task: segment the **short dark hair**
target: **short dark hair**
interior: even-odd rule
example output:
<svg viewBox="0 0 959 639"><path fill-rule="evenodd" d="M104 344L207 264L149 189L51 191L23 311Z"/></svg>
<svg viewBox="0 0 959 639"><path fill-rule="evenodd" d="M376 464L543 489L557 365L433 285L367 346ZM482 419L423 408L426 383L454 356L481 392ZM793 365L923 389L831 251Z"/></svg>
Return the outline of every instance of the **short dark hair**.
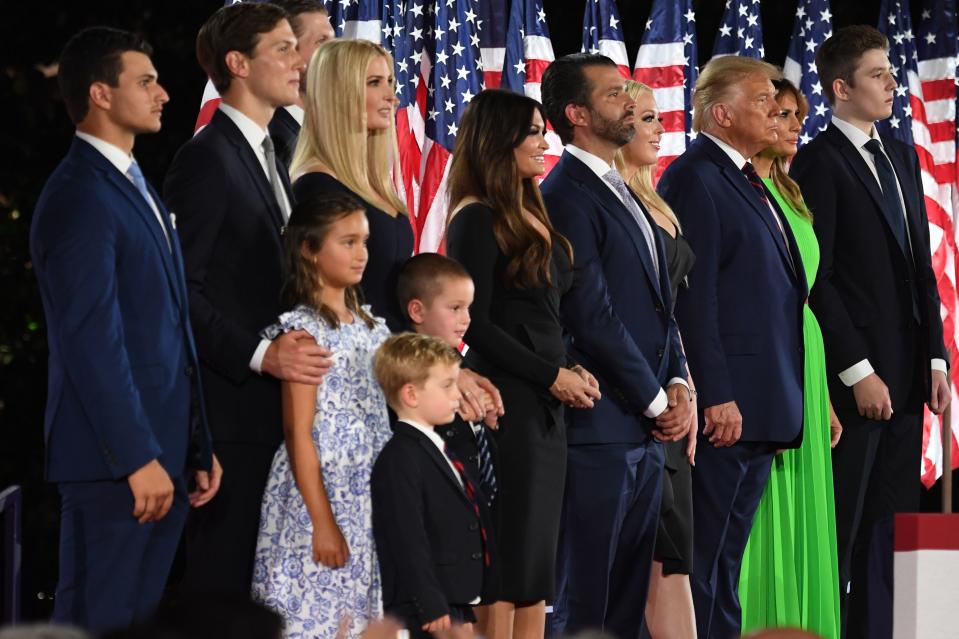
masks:
<svg viewBox="0 0 959 639"><path fill-rule="evenodd" d="M611 59L604 55L585 53L576 53L561 57L550 64L543 74L541 87L542 103L548 119L564 144L572 143L573 127L566 117L565 109L568 104L589 105L589 95L592 88L583 68L591 66L617 66Z"/></svg>
<svg viewBox="0 0 959 639"><path fill-rule="evenodd" d="M300 16L307 13L321 13L328 16L328 12L323 3L319 0L272 0L272 3L282 8L286 12L294 33L299 38L301 35L302 23Z"/></svg>
<svg viewBox="0 0 959 639"><path fill-rule="evenodd" d="M62 99L72 123L78 124L85 119L89 111L89 87L99 81L116 88L123 69L122 54L128 51L140 52L148 56L152 54L152 48L142 37L134 33L109 27L96 26L85 29L75 34L65 45L59 58L58 80Z"/></svg>
<svg viewBox="0 0 959 639"><path fill-rule="evenodd" d="M206 21L199 31L196 42L196 53L199 64L207 74L217 91L222 94L229 89L233 77L224 59L229 51L238 51L246 56L252 57L261 35L273 30L281 20L289 19L285 10L275 4L267 3L240 2L220 8Z"/></svg>
<svg viewBox="0 0 959 639"><path fill-rule="evenodd" d="M851 25L837 30L833 35L825 40L816 55L816 65L820 83L827 99L832 106L836 102L832 83L837 79L842 79L851 87L855 87L854 74L862 56L869 50L879 49L886 51L889 46L888 39L879 30L867 25Z"/></svg>
<svg viewBox="0 0 959 639"><path fill-rule="evenodd" d="M471 276L461 264L455 260L437 253L427 253L416 255L408 259L401 268L398 276L397 287L397 295L400 306L405 316L410 301L417 299L428 305L438 295L442 292L442 285L444 281L459 279L471 280Z"/></svg>

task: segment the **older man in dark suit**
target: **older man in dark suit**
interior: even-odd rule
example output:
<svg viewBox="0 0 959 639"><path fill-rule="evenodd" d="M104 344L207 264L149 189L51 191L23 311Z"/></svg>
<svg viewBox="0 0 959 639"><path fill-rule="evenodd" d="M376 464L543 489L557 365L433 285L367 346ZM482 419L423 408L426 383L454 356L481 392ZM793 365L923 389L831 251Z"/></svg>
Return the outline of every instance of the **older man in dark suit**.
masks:
<svg viewBox="0 0 959 639"><path fill-rule="evenodd" d="M148 45L132 33L97 26L78 33L66 45L60 59L59 80L64 101L77 130L69 152L45 185L35 210L30 239L32 258L46 315L50 353L48 401L45 420L46 478L57 483L62 498L59 575L53 619L100 631L126 625L151 611L163 592L190 503L200 507L217 493L221 469L212 454L202 401L197 356L191 332L179 239L164 205L145 179L132 153L136 135L158 131L167 93L158 83ZM195 469L196 490L189 495L187 472Z"/></svg>
<svg viewBox="0 0 959 639"><path fill-rule="evenodd" d="M203 25L198 36L198 59L224 99L208 125L178 151L165 180L164 194L170 209L176 213L182 234L192 318L204 374L211 431L228 478L216 506L199 513L187 523L186 589L249 592L262 495L273 456L282 439L279 379L319 385L329 364L328 353L303 331L290 332L270 342L261 338L258 331L273 322L283 309L280 297L283 278L281 231L291 211L292 195L286 170L277 157L267 128L276 108L295 102L303 63L296 49L296 40L283 9L271 4L241 3L221 8Z"/></svg>
<svg viewBox="0 0 959 639"><path fill-rule="evenodd" d="M694 129L700 133L688 150L667 168L658 189L679 217L697 259L688 289L679 294L676 312L692 374L696 381L704 423L693 476L694 520L694 571L691 578L699 638L724 639L740 635L741 615L737 591L742 558L755 514L768 479L775 449L799 445L802 435L803 399L802 308L808 291L796 243L781 211L766 191L748 159L777 140L775 90L771 80L779 74L774 67L758 60L731 56L713 59L702 71L694 91Z"/></svg>

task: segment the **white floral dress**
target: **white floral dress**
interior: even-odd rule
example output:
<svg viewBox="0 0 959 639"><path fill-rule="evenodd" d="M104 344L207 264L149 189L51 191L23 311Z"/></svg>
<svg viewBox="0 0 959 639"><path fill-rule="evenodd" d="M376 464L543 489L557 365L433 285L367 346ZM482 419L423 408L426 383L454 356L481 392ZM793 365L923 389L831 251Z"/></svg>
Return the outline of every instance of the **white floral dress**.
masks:
<svg viewBox="0 0 959 639"><path fill-rule="evenodd" d="M382 615L381 583L372 530L370 476L375 459L391 435L386 404L371 367L375 351L390 333L380 317L372 330L359 318L334 330L309 307L301 305L280 316L278 323L262 331L269 340L286 331L304 329L333 352L334 362L317 391L312 435L321 464L323 479L335 519L349 547L349 560L342 569L330 569L312 560L312 523L294 479L285 444L280 446L274 458L263 498L252 587L252 596L285 617L285 639L334 638L341 626L349 637L357 637L370 620Z"/></svg>

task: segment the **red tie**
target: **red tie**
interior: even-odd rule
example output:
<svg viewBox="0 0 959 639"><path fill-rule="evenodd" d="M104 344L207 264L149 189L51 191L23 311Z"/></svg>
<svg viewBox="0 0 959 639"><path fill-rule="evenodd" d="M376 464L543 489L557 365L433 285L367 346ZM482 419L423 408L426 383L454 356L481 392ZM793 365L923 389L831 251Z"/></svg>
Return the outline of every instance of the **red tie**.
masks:
<svg viewBox="0 0 959 639"><path fill-rule="evenodd" d="M444 444L443 452L451 462L456 470L463 484L466 495L473 508L479 524L482 542L484 566L490 566L491 560L487 543L487 533L483 525L479 503L476 498L475 488L465 472L465 468L463 464L448 447Z"/></svg>

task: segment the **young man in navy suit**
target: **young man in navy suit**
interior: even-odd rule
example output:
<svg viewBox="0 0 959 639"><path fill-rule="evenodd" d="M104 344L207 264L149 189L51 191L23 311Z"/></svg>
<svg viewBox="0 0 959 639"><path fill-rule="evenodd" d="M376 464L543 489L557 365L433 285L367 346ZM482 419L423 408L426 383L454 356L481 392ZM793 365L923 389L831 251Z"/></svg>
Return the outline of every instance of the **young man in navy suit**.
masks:
<svg viewBox="0 0 959 639"><path fill-rule="evenodd" d="M950 401L939 294L931 264L929 236L918 158L913 147L877 133L875 122L890 117L896 83L887 54L887 38L871 27L859 25L841 29L823 43L816 60L822 89L831 103L833 118L827 129L800 150L790 170L814 216L821 254L820 273L810 299L823 330L831 399L844 428L843 438L833 452L841 596L844 632L847 637L885 637L892 633L892 518L895 512L918 511L923 403L940 415Z"/></svg>
<svg viewBox="0 0 959 639"><path fill-rule="evenodd" d="M694 128L699 134L689 148L666 169L657 189L681 219L684 232L696 255L696 265L677 300L676 313L692 375L696 380L703 425L693 474L694 528L694 571L690 578L700 639L726 639L740 634L741 612L737 591L742 557L776 449L798 445L802 435L803 399L802 308L808 292L796 244L785 218L763 186L748 159L777 140L776 119L779 112L772 80L779 72L766 62L730 55L709 62L698 79L694 94Z"/></svg>
<svg viewBox="0 0 959 639"><path fill-rule="evenodd" d="M296 50L296 39L283 9L267 3L239 3L219 9L202 27L197 38L197 58L223 98L210 123L179 150L166 176L163 195L177 217L183 242L192 320L203 370L211 432L227 476L217 503L191 517L187 526L185 589L245 593L249 592L262 495L273 456L282 439L279 379L318 385L329 365L328 353L304 331L293 331L268 342L258 334L282 312L281 287L284 280L280 237L293 200L286 169L276 156L267 127L277 108L296 102L303 62Z"/></svg>
<svg viewBox="0 0 959 639"><path fill-rule="evenodd" d="M571 241L575 258L575 282L561 302L562 322L570 337L570 356L594 374L604 398L590 410L567 410L568 459L564 509L557 562L557 593L551 625L556 634L598 628L624 639L637 637L644 617L661 498L664 451L658 440L682 438L688 430L691 397L677 326L670 313L670 289L664 247L655 223L612 166L613 154L634 136L634 102L625 91L625 81L609 57L578 53L558 59L546 69L541 87L546 114L567 148L541 188L552 224Z"/></svg>
<svg viewBox="0 0 959 639"><path fill-rule="evenodd" d="M403 621L413 637L431 638L432 633L475 622L473 608L493 587L491 572L494 563L493 540L487 501L471 463L457 455L436 429L453 421L462 398L457 384L460 357L445 340L425 335L406 333L389 337L378 350L374 362L374 371L388 402L397 415L393 436L376 459L371 478L373 529L382 577L384 612Z"/></svg>
<svg viewBox="0 0 959 639"><path fill-rule="evenodd" d="M286 11L291 26L297 39L297 50L304 64L298 97L295 103L277 108L268 128L276 150L276 155L286 167L290 166L304 118L304 102L306 70L313 54L320 45L335 39L335 32L331 24L328 12L320 0L275 0L274 3Z"/></svg>
<svg viewBox="0 0 959 639"><path fill-rule="evenodd" d="M137 134L158 132L167 93L158 83L148 44L129 32L97 27L78 32L65 46L58 65L61 93L77 132L69 152L47 182L36 207L31 230L31 252L47 320L49 351L49 384L45 426L47 479L57 483L62 498L59 575L53 619L98 631L123 626L151 611L161 597L190 504L201 507L217 493L221 470L212 452L202 401L197 355L192 339L179 239L164 204L146 181L132 153ZM188 495L190 475L195 470L195 490Z"/></svg>

